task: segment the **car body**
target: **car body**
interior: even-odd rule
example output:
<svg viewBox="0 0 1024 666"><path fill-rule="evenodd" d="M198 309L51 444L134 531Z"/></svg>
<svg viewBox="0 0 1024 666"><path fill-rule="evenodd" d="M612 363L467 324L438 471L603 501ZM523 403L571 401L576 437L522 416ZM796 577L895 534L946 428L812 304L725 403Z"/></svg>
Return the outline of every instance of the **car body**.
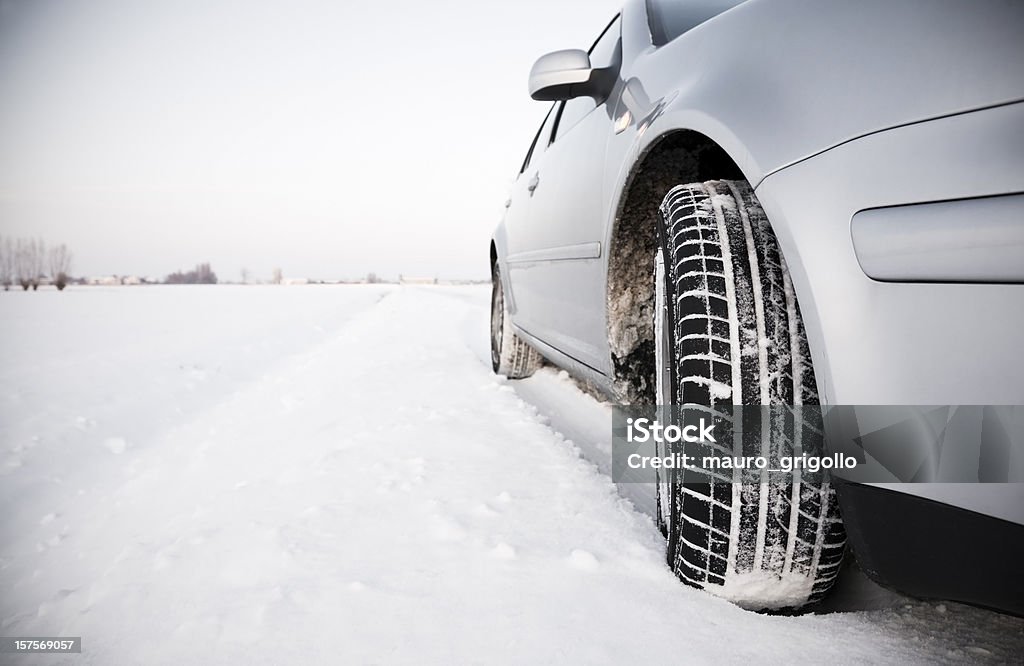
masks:
<svg viewBox="0 0 1024 666"><path fill-rule="evenodd" d="M778 239L800 303L821 400L830 405L1024 405L1024 39L1024 4L1008 2L862 2L779 0L733 2L630 0L591 49L592 66L613 79L604 98L577 97L554 102L522 167L491 245L515 332L545 357L621 401L643 400L631 359L651 337L641 253L649 252L657 206L668 185L718 178L742 178L753 186ZM860 563L877 580L912 594L955 599L1024 613L1020 594L1006 594L1007 575L1020 584L1024 548L1024 442L1017 442L1008 483L848 485L840 493L851 544ZM943 547L954 524L960 533L1007 549L1003 557ZM913 523L915 515L925 527L899 535L895 524Z"/></svg>

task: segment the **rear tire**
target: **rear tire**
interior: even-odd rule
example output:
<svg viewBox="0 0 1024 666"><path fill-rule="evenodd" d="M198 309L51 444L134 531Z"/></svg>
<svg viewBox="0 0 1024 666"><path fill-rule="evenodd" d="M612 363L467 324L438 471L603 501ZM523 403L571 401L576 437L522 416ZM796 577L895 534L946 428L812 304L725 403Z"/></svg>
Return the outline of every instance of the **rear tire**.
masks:
<svg viewBox="0 0 1024 666"><path fill-rule="evenodd" d="M787 269L771 227L749 184L735 181L712 181L672 188L661 205L661 254L657 262L656 308L662 318L655 325L660 358L659 401L731 409L732 405L818 405L818 396L803 324ZM770 480L768 473L734 470L731 482L681 484L674 476L658 478L658 525L668 537L667 561L680 580L754 610L799 608L822 599L836 578L846 546L835 491L826 483ZM784 446L767 436L758 446L769 455L780 455Z"/></svg>
<svg viewBox="0 0 1024 666"><path fill-rule="evenodd" d="M496 374L503 375L510 379L518 379L530 376L539 368L542 362L541 356L531 347L515 334L508 314L499 267L496 261L492 269L491 332L491 351L492 369Z"/></svg>

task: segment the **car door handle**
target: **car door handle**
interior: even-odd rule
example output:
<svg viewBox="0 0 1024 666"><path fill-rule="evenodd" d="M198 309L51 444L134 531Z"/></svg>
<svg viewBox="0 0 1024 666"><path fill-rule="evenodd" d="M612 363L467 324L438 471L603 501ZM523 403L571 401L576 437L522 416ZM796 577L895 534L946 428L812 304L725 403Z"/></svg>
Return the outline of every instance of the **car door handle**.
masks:
<svg viewBox="0 0 1024 666"><path fill-rule="evenodd" d="M531 197L539 184L539 172L534 174L534 175L529 182L527 186L528 191L531 193Z"/></svg>

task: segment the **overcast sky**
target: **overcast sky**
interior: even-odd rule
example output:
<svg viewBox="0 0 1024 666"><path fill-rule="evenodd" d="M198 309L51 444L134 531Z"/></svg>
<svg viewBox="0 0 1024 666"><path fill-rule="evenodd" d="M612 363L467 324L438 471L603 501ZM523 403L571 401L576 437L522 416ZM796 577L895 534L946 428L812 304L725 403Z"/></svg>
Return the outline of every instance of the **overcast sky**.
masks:
<svg viewBox="0 0 1024 666"><path fill-rule="evenodd" d="M0 234L41 237L49 243L65 242L74 250L74 275L133 274L157 277L208 260L222 280L238 280L243 267L262 280L278 265L287 277L340 278L375 272L383 276L487 277L487 241L502 213L509 186L547 107L525 93L528 71L537 55L561 48L587 48L618 9L619 0L420 1L263 0L0 0Z"/></svg>

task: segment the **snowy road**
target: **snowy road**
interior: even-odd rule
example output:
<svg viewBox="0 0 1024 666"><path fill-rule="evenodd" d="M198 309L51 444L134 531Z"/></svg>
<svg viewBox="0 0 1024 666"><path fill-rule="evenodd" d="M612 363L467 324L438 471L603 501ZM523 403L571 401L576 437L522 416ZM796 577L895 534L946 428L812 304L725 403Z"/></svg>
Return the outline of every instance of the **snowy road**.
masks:
<svg viewBox="0 0 1024 666"><path fill-rule="evenodd" d="M0 636L83 636L83 654L58 663L622 663L694 663L1015 662L1024 654L1024 621L953 604L910 602L879 610L787 617L751 614L678 583L663 564L661 538L648 518L620 496L604 472L599 443L569 443L553 414L570 413L589 424L605 409L549 369L517 387L491 374L487 358L487 289L384 287L163 287L157 288L80 288L58 293L0 293L0 507ZM26 657L15 663L52 663L45 658Z"/></svg>

